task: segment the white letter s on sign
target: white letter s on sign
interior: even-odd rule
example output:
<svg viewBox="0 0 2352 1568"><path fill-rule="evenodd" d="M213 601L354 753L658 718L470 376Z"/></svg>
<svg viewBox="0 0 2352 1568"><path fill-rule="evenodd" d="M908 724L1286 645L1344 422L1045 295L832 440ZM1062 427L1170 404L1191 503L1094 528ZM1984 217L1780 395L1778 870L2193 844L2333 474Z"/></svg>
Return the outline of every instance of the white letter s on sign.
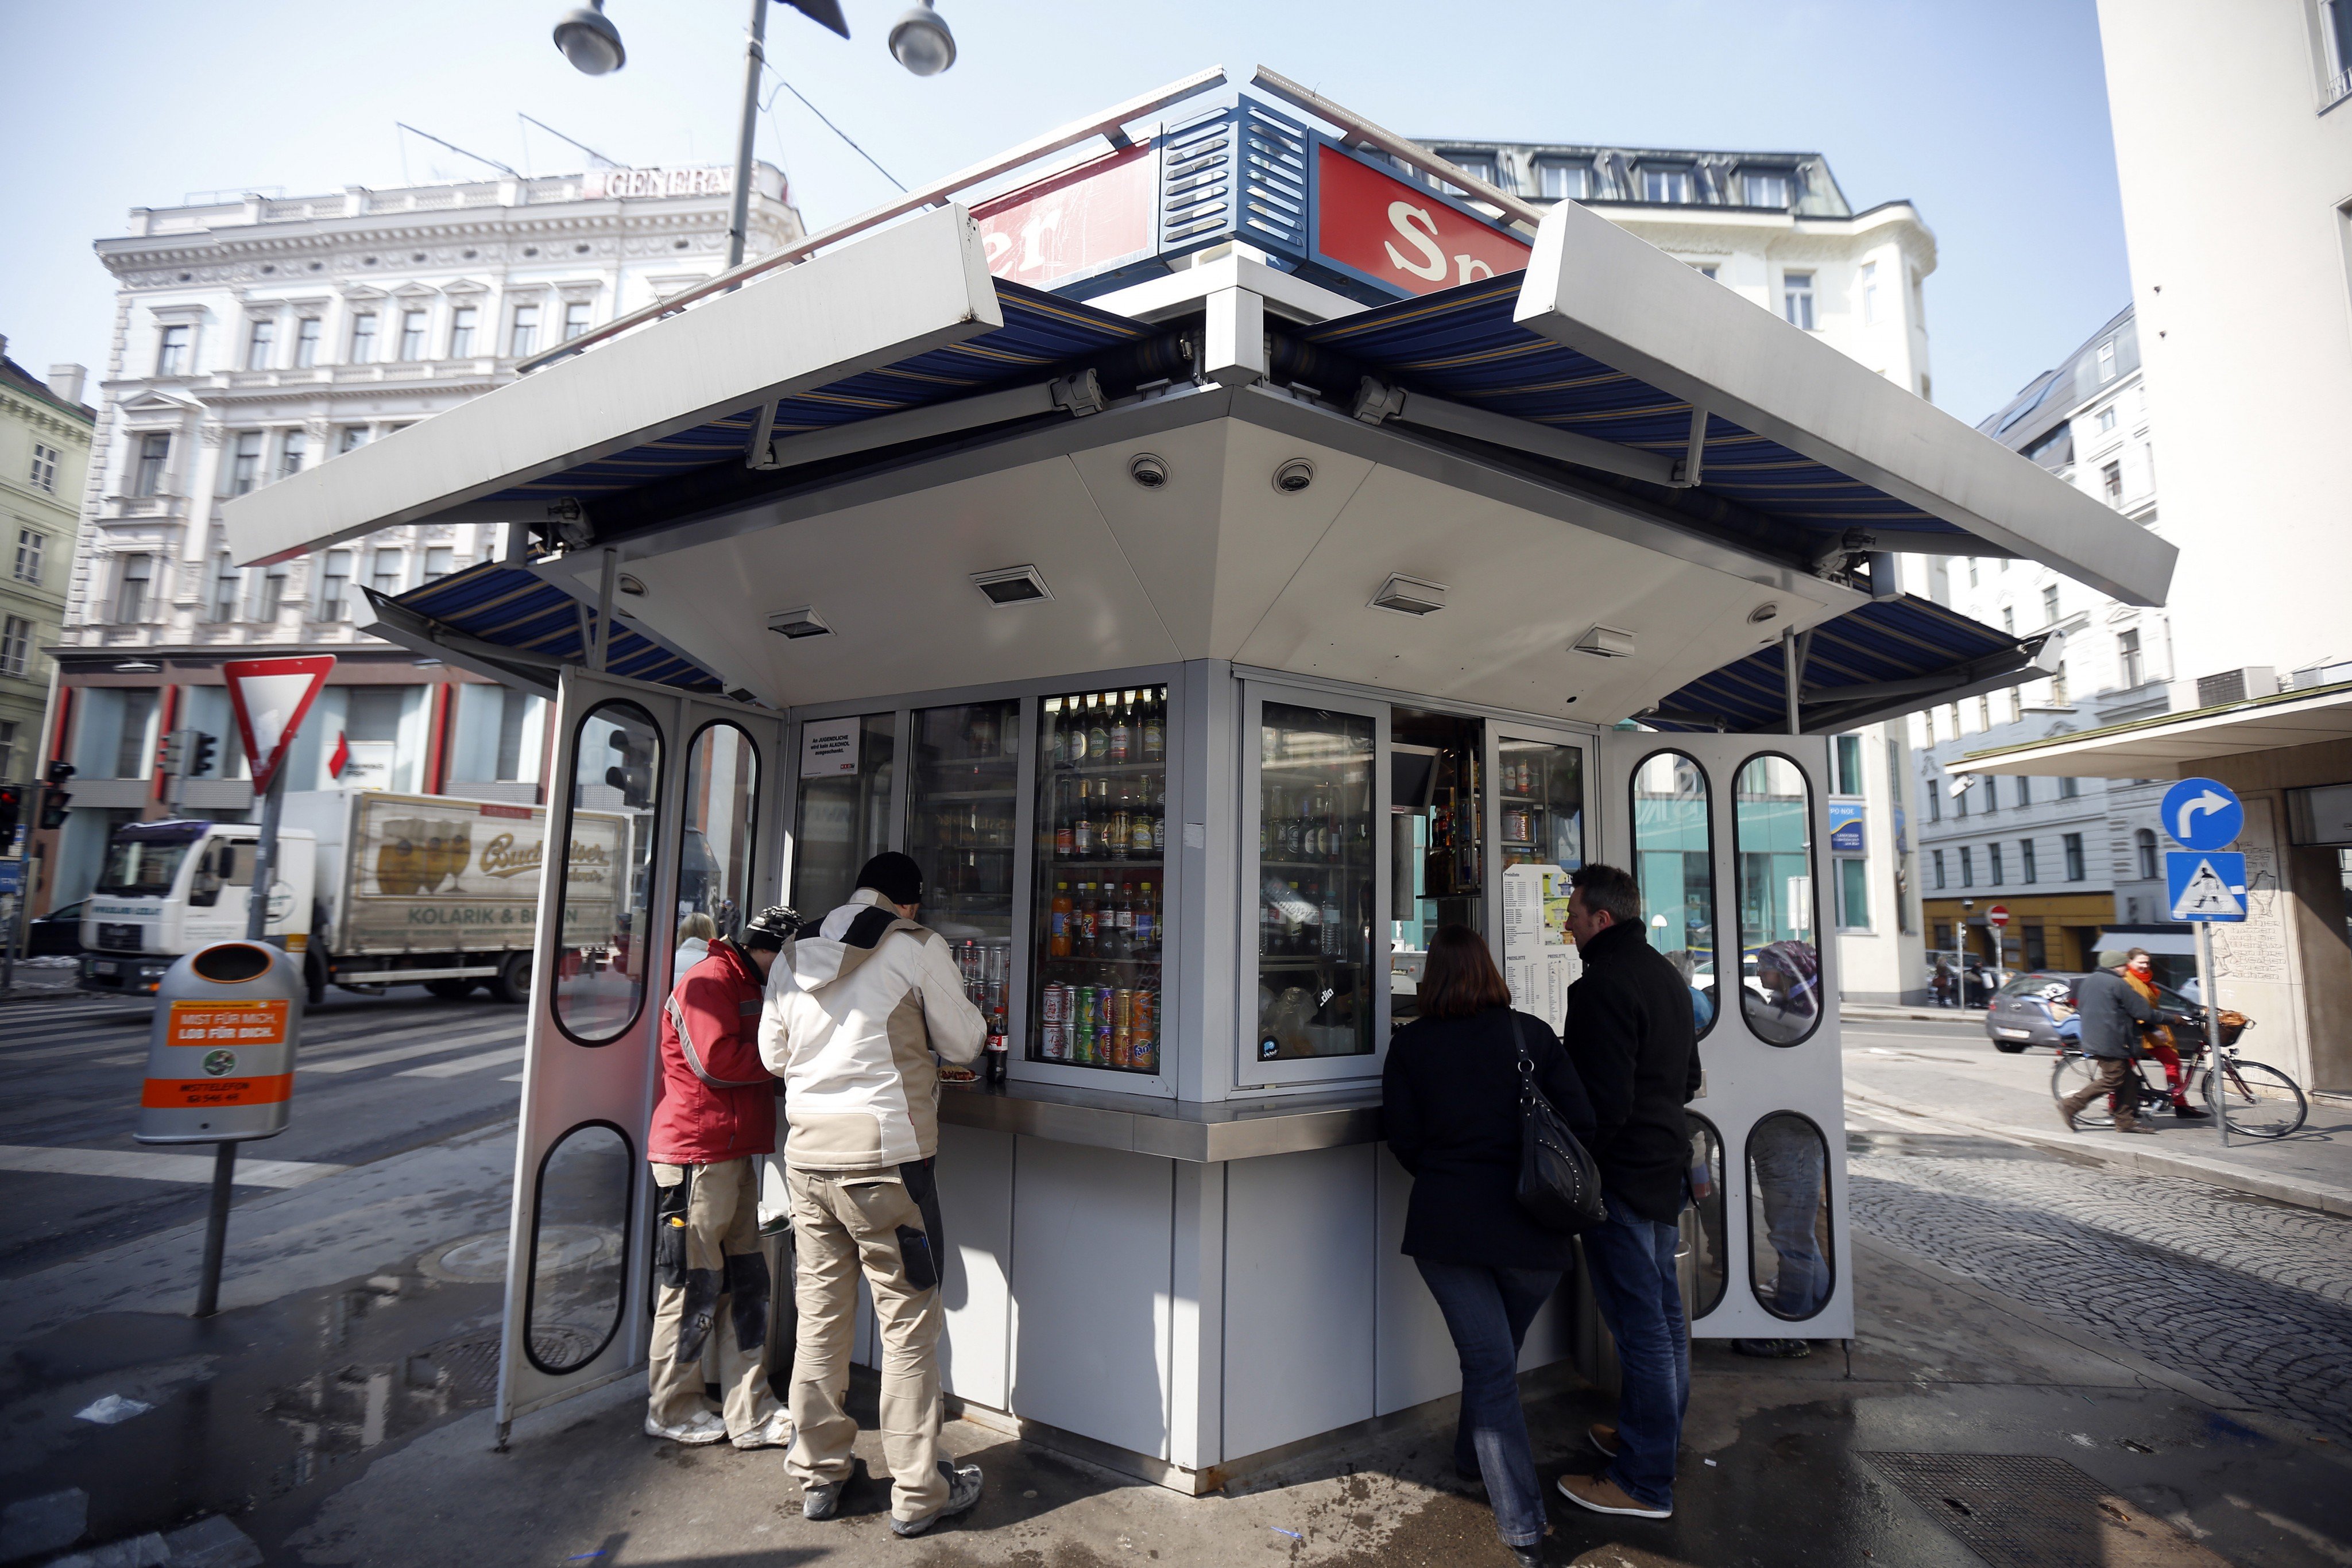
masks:
<svg viewBox="0 0 2352 1568"><path fill-rule="evenodd" d="M1426 211L1402 201L1391 203L1388 211L1390 222L1400 236L1408 242L1423 257L1421 266L1408 260L1391 242L1383 245L1391 266L1428 281L1443 281L1448 274L1447 259L1434 240L1435 224Z"/></svg>

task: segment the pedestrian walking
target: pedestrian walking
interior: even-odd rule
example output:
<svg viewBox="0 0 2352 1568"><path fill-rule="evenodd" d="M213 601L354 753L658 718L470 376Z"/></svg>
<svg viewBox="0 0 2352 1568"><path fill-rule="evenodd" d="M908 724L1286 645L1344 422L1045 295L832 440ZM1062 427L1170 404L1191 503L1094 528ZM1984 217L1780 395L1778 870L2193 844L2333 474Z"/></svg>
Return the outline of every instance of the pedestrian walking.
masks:
<svg viewBox="0 0 2352 1568"><path fill-rule="evenodd" d="M771 1274L760 1237L757 1207L761 1158L775 1150L774 1079L761 1061L756 1032L766 977L798 923L789 910L764 909L735 937L719 941L677 979L663 1009L658 1045L659 1094L646 1141L656 1185L654 1263L658 1283L649 1354L646 1434L692 1446L730 1439L739 1449L782 1446L790 1441L791 1423L768 1383ZM704 1356L715 1334L722 1412L711 1412L705 1396Z"/></svg>
<svg viewBox="0 0 2352 1568"><path fill-rule="evenodd" d="M1383 1074L1383 1132L1390 1147L1413 1180L1401 1251L1412 1257L1444 1315L1460 1361L1463 1390L1452 1458L1457 1478L1482 1485L1502 1537L1524 1564L1538 1563L1546 1521L1543 1498L1518 1393L1517 1361L1528 1325L1573 1262L1573 1239L1536 1223L1516 1199L1521 1156L1520 1057L1531 1060L1535 1084L1580 1139L1590 1138L1593 1120L1583 1089L1547 1022L1511 1008L1508 988L1481 936L1457 923L1434 933L1417 992L1418 1017L1392 1036Z"/></svg>
<svg viewBox="0 0 2352 1568"><path fill-rule="evenodd" d="M986 1023L966 995L959 966L943 938L918 923L923 875L911 857L888 852L866 862L851 899L795 942L772 986L761 1030L761 1056L786 1085L785 1186L796 1241L798 1329L789 1406L797 1435L785 1468L802 1486L804 1518L833 1519L852 1470L856 1422L844 1409L861 1270L873 1299L882 1346L879 1407L885 1460L893 1479L892 1531L915 1537L978 1502L983 1481L978 1466L955 1466L939 1453L943 1409L936 1344L945 1313L939 1288L945 1249L934 1178L939 1058L968 1064L984 1044Z"/></svg>
<svg viewBox="0 0 2352 1568"><path fill-rule="evenodd" d="M2138 1076L2130 1067L2141 1027L2153 1021L2157 1014L2149 1002L2124 976L2129 956L2121 950L2102 950L2097 956L2098 968L2076 983L2075 1004L2081 1050L2098 1072L2093 1083L2059 1102L2062 1119L2068 1131L2077 1131L2075 1119L2092 1100L2105 1094L2115 1095L2115 1131L2126 1134L2153 1134L2138 1116Z"/></svg>
<svg viewBox="0 0 2352 1568"><path fill-rule="evenodd" d="M1596 1130L1587 1145L1601 1172L1608 1220L1580 1237L1596 1304L1615 1342L1622 1370L1618 1420L1590 1434L1610 1462L1598 1475L1563 1474L1558 1484L1561 1495L1593 1511L1659 1520L1671 1516L1678 1441L1689 1389L1688 1336L1675 1268L1678 1216L1688 1197L1689 1129L1684 1108L1699 1089L1700 1071L1689 992L1672 963L1647 945L1637 883L1622 869L1591 862L1573 873L1568 927L1581 954L1584 972L1570 989L1563 1045L1591 1103Z"/></svg>

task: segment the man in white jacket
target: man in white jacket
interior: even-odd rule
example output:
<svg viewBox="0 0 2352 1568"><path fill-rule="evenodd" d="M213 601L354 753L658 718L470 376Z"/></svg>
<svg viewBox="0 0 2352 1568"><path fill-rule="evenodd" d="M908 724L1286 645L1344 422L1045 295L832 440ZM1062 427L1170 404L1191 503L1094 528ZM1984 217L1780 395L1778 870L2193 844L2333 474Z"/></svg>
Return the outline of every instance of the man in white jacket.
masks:
<svg viewBox="0 0 2352 1568"><path fill-rule="evenodd" d="M892 852L867 861L852 898L795 940L772 972L759 1039L763 1062L783 1083L788 1133L782 1155L796 1244L798 1329L788 1406L796 1435L785 1464L803 1487L804 1518L832 1519L850 1474L856 1424L844 1408L860 1268L873 1295L883 1350L879 1412L885 1459L893 1478L892 1530L910 1537L976 1504L982 1486L978 1466L955 1466L938 1452L943 1416L936 1343L944 1315L938 1284L944 1253L933 1173L937 1137L937 1056L959 1064L972 1061L985 1042L985 1020L965 994L959 968L944 939L918 924L922 875L913 859Z"/></svg>

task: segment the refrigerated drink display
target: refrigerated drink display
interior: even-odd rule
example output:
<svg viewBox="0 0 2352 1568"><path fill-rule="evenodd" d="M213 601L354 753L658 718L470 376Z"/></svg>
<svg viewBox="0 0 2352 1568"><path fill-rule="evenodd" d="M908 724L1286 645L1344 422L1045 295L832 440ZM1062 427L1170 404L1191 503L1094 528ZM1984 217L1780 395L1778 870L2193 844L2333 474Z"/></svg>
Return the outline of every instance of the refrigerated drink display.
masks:
<svg viewBox="0 0 2352 1568"><path fill-rule="evenodd" d="M1572 872L1583 864L1581 750L1574 747L1505 737L1499 741L1496 785L1500 847L1504 867L1529 862L1553 864Z"/></svg>
<svg viewBox="0 0 2352 1568"><path fill-rule="evenodd" d="M907 848L925 873L921 922L940 934L956 952L971 998L988 1021L987 1052L975 1067L992 1082L1001 1080L1008 1033L1021 703L1013 700L919 710L913 716ZM942 1068L942 1077L961 1081L969 1070Z"/></svg>
<svg viewBox="0 0 2352 1568"><path fill-rule="evenodd" d="M1026 1052L1028 1060L1156 1075L1160 1064L1161 928L1165 897L1167 691L1156 685L1045 697L1041 704L1034 906L1037 919Z"/></svg>
<svg viewBox="0 0 2352 1568"><path fill-rule="evenodd" d="M1372 829L1375 742L1373 721L1368 716L1265 703L1261 718L1257 873L1260 895L1257 1055L1266 1061L1371 1052L1376 998L1372 991L1375 855Z"/></svg>

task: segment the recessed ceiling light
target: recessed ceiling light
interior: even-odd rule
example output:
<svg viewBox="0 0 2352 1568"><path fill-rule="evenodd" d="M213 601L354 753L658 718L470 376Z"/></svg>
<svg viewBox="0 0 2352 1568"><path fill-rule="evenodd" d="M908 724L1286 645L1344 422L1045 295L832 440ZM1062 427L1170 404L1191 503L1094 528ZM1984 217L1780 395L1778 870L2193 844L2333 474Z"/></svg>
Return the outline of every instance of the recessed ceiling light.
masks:
<svg viewBox="0 0 2352 1568"><path fill-rule="evenodd" d="M768 629L792 640L833 634L831 629L811 606L803 606L772 614L767 619Z"/></svg>
<svg viewBox="0 0 2352 1568"><path fill-rule="evenodd" d="M1170 477L1168 466L1163 459L1153 454L1144 453L1131 458L1129 466L1130 476L1139 486L1147 489L1155 490L1165 486Z"/></svg>
<svg viewBox="0 0 2352 1568"><path fill-rule="evenodd" d="M1370 601L1370 606L1417 617L1425 615L1444 608L1447 590L1444 586L1401 574L1392 574Z"/></svg>
<svg viewBox="0 0 2352 1568"><path fill-rule="evenodd" d="M636 596L644 596L647 591L646 587L641 580L632 574L621 573L616 577L616 586L621 592Z"/></svg>
<svg viewBox="0 0 2352 1568"><path fill-rule="evenodd" d="M1749 612L1748 620L1750 624L1761 624L1777 618L1779 612L1777 603L1768 602L1758 606Z"/></svg>
<svg viewBox="0 0 2352 1568"><path fill-rule="evenodd" d="M120 662L113 668L119 673L153 673L160 672L162 666L155 663L138 660Z"/></svg>
<svg viewBox="0 0 2352 1568"><path fill-rule="evenodd" d="M1626 631L1596 625L1577 640L1573 647L1578 651L1605 658L1632 656L1635 651L1634 634Z"/></svg>
<svg viewBox="0 0 2352 1568"><path fill-rule="evenodd" d="M1024 565L972 574L971 580L992 604L999 607L1024 602L1049 600L1053 597L1034 565Z"/></svg>
<svg viewBox="0 0 2352 1568"><path fill-rule="evenodd" d="M1315 473L1314 465L1305 458L1294 458L1284 463L1276 470L1273 478L1273 486L1279 494L1292 495L1302 492L1312 484Z"/></svg>

